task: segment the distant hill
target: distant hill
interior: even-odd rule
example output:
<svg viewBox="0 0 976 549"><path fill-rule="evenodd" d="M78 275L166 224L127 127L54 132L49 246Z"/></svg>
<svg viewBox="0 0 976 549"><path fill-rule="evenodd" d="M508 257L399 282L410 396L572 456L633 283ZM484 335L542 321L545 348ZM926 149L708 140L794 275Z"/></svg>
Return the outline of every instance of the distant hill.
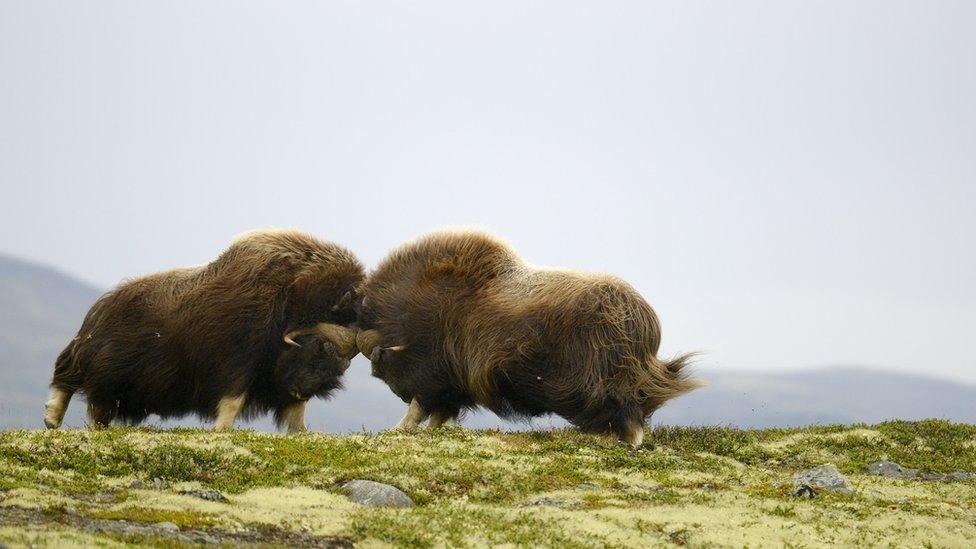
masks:
<svg viewBox="0 0 976 549"><path fill-rule="evenodd" d="M54 359L79 326L87 309L100 294L99 290L51 268L6 256L0 255L0 426L40 426L43 403L52 371ZM82 407L71 411L70 419L76 422Z"/></svg>
<svg viewBox="0 0 976 549"><path fill-rule="evenodd" d="M783 373L706 370L697 373L710 385L674 401L654 415L653 422L683 425L733 425L745 428L833 423L876 422L894 418L904 419L939 418L976 424L976 390L974 386L925 377L849 367ZM0 428L40 427L43 406L55 357L78 328L88 308L102 291L51 268L0 255ZM357 356L345 378L346 389L329 402L314 401L309 405L309 428L328 432L375 431L394 425L406 408L382 383L369 375L368 361ZM488 413L470 414L463 423L472 427L541 428L566 425L560 418L540 418L528 425L505 422ZM70 406L66 426L83 426L84 404L80 399ZM252 423L253 428L272 429L269 420ZM180 424L196 425L193 419Z"/></svg>
<svg viewBox="0 0 976 549"><path fill-rule="evenodd" d="M929 418L949 419L957 422L976 423L976 386L929 377L852 367L836 367L784 373L770 373L705 370L698 373L710 385L671 402L654 416L654 423L660 422L683 425L732 425L744 428L859 422L874 423L892 419L915 420Z"/></svg>

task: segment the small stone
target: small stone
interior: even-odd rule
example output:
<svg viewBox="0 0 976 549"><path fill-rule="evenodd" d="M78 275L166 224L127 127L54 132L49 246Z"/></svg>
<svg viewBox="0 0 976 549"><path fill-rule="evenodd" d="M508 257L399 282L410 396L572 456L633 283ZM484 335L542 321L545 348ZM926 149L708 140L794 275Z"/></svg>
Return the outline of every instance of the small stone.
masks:
<svg viewBox="0 0 976 549"><path fill-rule="evenodd" d="M578 489L583 490L596 490L600 489L600 485L594 482L583 482L578 485Z"/></svg>
<svg viewBox="0 0 976 549"><path fill-rule="evenodd" d="M851 490L847 487L846 480L839 471L833 464L826 464L818 467L800 472L794 476L794 484L798 487L805 485L845 494L851 493Z"/></svg>
<svg viewBox="0 0 976 549"><path fill-rule="evenodd" d="M403 508L415 505L408 495L394 486L373 481L356 479L346 482L341 488L351 501L364 505L371 506L394 507Z"/></svg>
<svg viewBox="0 0 976 549"><path fill-rule="evenodd" d="M176 532L180 530L180 527L174 523L170 522L160 522L153 525L158 529L163 530L171 532Z"/></svg>
<svg viewBox="0 0 976 549"><path fill-rule="evenodd" d="M220 540L206 533L198 533L192 538L191 543L200 543L210 545L216 545L220 544Z"/></svg>
<svg viewBox="0 0 976 549"><path fill-rule="evenodd" d="M190 489L179 490L179 494L198 498L209 501L225 503L229 501L221 492L214 490Z"/></svg>
<svg viewBox="0 0 976 549"><path fill-rule="evenodd" d="M813 499L817 497L817 494L814 488L809 485L805 484L800 484L791 492L791 496L809 499Z"/></svg>
<svg viewBox="0 0 976 549"><path fill-rule="evenodd" d="M146 488L146 485L140 480L135 480L129 484L129 489L134 489L141 490Z"/></svg>
<svg viewBox="0 0 976 549"><path fill-rule="evenodd" d="M916 478L919 470L906 468L897 463L889 461L878 461L867 465L866 474L891 478Z"/></svg>
<svg viewBox="0 0 976 549"><path fill-rule="evenodd" d="M947 480L954 481L961 481L976 480L976 473L972 473L964 471L955 471L947 475Z"/></svg>
<svg viewBox="0 0 976 549"><path fill-rule="evenodd" d="M164 490L165 486L162 479L157 477L152 480L154 489L159 491Z"/></svg>
<svg viewBox="0 0 976 549"><path fill-rule="evenodd" d="M547 497L542 497L528 503L528 505L533 506L559 506L563 504L563 501L558 499Z"/></svg>
<svg viewBox="0 0 976 549"><path fill-rule="evenodd" d="M924 472L919 475L920 480L931 481L937 481L939 482L947 480L947 475L941 473L929 472Z"/></svg>
<svg viewBox="0 0 976 549"><path fill-rule="evenodd" d="M109 492L103 492L96 495L94 499L98 503L113 503L116 501L116 497L115 493Z"/></svg>

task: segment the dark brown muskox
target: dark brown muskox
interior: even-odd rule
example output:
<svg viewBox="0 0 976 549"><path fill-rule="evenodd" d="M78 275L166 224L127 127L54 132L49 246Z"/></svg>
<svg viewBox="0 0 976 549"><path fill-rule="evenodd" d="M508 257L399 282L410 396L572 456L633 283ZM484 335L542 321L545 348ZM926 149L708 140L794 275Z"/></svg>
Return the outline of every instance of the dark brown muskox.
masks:
<svg viewBox="0 0 976 549"><path fill-rule="evenodd" d="M612 432L635 447L641 445L646 418L668 400L699 386L683 374L690 355L664 360L657 358L661 332L658 317L645 300L627 283L613 276L534 267L525 263L512 248L490 235L468 232L435 232L394 250L369 277L363 289L358 346L372 361L373 375L385 381L396 395L411 405L398 428L413 428L430 416L430 426L437 427L467 408L481 405L504 417L526 418L549 413L558 414L583 430L600 433Z"/></svg>
<svg viewBox="0 0 976 549"><path fill-rule="evenodd" d="M89 311L79 331L57 359L44 421L49 428L59 427L72 394L80 390L87 398L90 425L108 425L115 420L135 425L153 413L165 418L194 414L216 420L215 429L230 429L239 415L250 417L273 410L278 425L286 424L289 432L304 430L305 401L314 396L325 396L339 385L339 379L356 351L354 330L356 289L364 279L363 267L351 251L296 231L269 230L252 232L239 237L217 259L205 265L172 270L124 282L100 298Z"/></svg>

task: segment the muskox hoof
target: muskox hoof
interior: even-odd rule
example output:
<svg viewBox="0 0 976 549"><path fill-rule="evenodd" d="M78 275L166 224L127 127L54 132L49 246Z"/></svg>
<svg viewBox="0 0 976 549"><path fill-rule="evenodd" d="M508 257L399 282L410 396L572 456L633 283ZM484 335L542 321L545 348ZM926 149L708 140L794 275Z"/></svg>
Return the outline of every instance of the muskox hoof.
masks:
<svg viewBox="0 0 976 549"><path fill-rule="evenodd" d="M56 422L52 420L45 418L44 420L44 424L47 429L58 429L60 425Z"/></svg>

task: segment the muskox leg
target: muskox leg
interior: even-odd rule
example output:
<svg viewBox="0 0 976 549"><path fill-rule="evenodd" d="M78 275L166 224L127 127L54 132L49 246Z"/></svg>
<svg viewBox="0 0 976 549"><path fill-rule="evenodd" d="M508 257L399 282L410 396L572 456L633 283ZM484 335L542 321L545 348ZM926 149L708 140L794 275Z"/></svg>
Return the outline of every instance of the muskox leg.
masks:
<svg viewBox="0 0 976 549"><path fill-rule="evenodd" d="M401 420L396 426L395 429L400 430L406 430L415 429L428 417L429 413L423 409L418 400L415 397L411 402L405 414Z"/></svg>
<svg viewBox="0 0 976 549"><path fill-rule="evenodd" d="M427 427L429 429L436 429L453 420L457 420L457 414L453 414L449 412L435 411L430 414L430 418Z"/></svg>
<svg viewBox="0 0 976 549"><path fill-rule="evenodd" d="M49 398L45 404L44 425L50 429L55 429L59 428L63 420L69 402L73 393L65 389L52 387L49 394Z"/></svg>
<svg viewBox="0 0 976 549"><path fill-rule="evenodd" d="M237 396L228 396L221 399L218 404L217 411L217 416L214 427L214 431L227 431L233 429L234 423L236 419L243 410L246 400L246 394L242 394Z"/></svg>
<svg viewBox="0 0 976 549"><path fill-rule="evenodd" d="M287 427L288 434L303 432L307 431L305 420L305 414L307 401L301 401L290 405L285 408L281 414L282 421Z"/></svg>
<svg viewBox="0 0 976 549"><path fill-rule="evenodd" d="M96 403L88 402L88 424L91 429L100 429L109 426L114 418L115 414L114 407Z"/></svg>

